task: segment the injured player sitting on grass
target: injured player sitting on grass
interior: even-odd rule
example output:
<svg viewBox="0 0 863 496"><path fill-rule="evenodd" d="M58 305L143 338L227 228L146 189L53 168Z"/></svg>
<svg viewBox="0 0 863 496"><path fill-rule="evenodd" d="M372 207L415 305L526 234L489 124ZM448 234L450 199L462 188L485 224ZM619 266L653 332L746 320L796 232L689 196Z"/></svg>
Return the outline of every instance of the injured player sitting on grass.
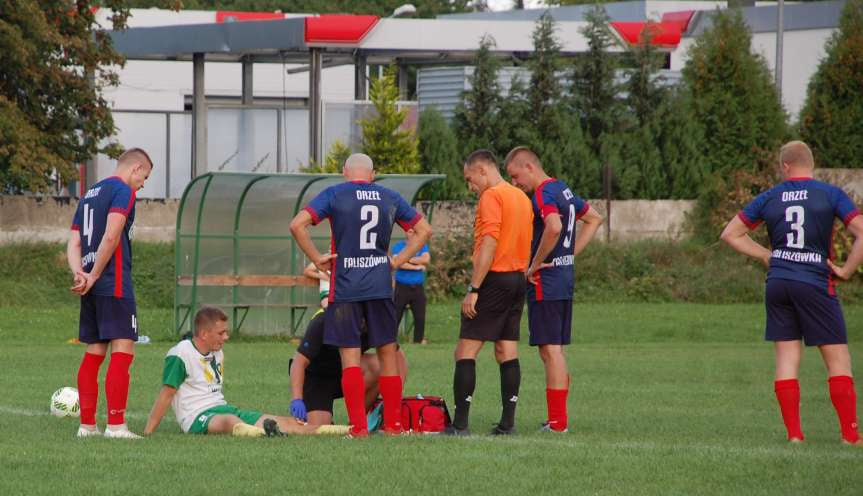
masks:
<svg viewBox="0 0 863 496"><path fill-rule="evenodd" d="M203 307L196 315L194 322L194 333L190 339L185 339L169 350L166 357L161 390L154 404L143 434L148 435L155 431L170 405L173 409L179 424L185 433L209 434L230 434L235 436L254 437L288 434L347 434L350 426L312 426L291 417L273 415L251 410L243 410L226 403L222 392L224 368L224 355L222 348L229 335L226 315L219 308Z"/></svg>

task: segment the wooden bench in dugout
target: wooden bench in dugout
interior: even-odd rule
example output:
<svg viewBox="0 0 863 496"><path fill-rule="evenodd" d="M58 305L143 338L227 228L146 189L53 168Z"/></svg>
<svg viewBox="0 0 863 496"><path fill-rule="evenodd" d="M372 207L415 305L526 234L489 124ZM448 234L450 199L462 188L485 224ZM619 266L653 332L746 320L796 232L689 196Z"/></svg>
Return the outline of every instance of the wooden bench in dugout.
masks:
<svg viewBox="0 0 863 496"><path fill-rule="evenodd" d="M197 287L293 287L297 286L318 287L319 281L305 276L285 275L228 275L198 275L196 283ZM242 303L233 304L229 303L215 303L214 306L226 308L231 308L233 333L239 332L250 308L289 308L291 315L291 329L292 335L296 335L299 326L308 310L319 305L315 304L294 304ZM192 276L178 276L178 286L192 286L196 281ZM178 305L178 309L185 309L186 313L179 328L183 326L191 313L192 305L184 303Z"/></svg>

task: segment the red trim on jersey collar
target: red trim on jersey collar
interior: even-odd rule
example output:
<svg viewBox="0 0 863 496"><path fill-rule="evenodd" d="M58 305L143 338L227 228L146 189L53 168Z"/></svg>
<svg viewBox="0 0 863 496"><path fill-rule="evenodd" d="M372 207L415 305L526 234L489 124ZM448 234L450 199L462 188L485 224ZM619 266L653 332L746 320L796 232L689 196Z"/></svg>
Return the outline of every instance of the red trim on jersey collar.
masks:
<svg viewBox="0 0 863 496"><path fill-rule="evenodd" d="M555 181L557 179L549 177L551 178L549 178L543 181L539 184L535 190L536 191L540 191L547 183Z"/></svg>
<svg viewBox="0 0 863 496"><path fill-rule="evenodd" d="M785 180L787 181L795 181L812 180L815 178L813 177L798 176L796 177L790 177Z"/></svg>
<svg viewBox="0 0 863 496"><path fill-rule="evenodd" d="M356 180L352 180L348 182L354 183L369 184L371 184L371 181L358 179Z"/></svg>

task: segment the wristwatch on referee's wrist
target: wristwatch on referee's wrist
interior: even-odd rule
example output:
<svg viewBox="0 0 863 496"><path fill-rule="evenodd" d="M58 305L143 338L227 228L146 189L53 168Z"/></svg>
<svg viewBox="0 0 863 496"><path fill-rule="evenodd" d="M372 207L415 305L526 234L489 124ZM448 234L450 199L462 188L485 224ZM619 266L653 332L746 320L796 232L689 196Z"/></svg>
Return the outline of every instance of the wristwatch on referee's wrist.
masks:
<svg viewBox="0 0 863 496"><path fill-rule="evenodd" d="M479 289L478 287L474 287L473 285L469 283L467 287L467 292L470 293L479 293Z"/></svg>

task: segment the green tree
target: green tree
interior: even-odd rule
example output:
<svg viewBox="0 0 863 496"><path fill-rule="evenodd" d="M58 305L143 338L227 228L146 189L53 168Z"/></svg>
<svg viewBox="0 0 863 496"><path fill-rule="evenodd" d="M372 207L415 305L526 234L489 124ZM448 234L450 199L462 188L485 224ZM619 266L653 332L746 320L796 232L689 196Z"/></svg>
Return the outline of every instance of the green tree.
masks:
<svg viewBox="0 0 863 496"><path fill-rule="evenodd" d="M330 147L322 164L311 163L308 167L300 167L301 172L310 173L340 173L346 160L352 152L349 147L339 140L335 140Z"/></svg>
<svg viewBox="0 0 863 496"><path fill-rule="evenodd" d="M682 92L669 89L664 85L659 72L662 66L662 58L652 41L656 26L648 23L641 35L639 43L630 48L632 67L627 70L623 87L626 92L625 104L633 118L632 126L624 132L620 140L620 162L617 168L617 196L623 198L659 199L664 198L695 198L703 179L702 134L699 122L695 120L689 110Z"/></svg>
<svg viewBox="0 0 863 496"><path fill-rule="evenodd" d="M497 45L492 37L485 35L481 39L473 64L474 72L467 78L470 88L462 93L460 101L455 111L453 125L459 140L459 151L463 157L478 148L496 149L503 133L499 126L499 114L501 102L500 89L498 82L499 62L490 51Z"/></svg>
<svg viewBox="0 0 863 496"><path fill-rule="evenodd" d="M396 103L400 94L395 79L394 67L389 67L382 76L371 81L369 95L375 111L374 115L360 120L360 124L363 132L362 143L363 152L371 157L375 164L375 169L380 173L416 173L419 169L419 157L417 141L410 130L401 129L409 110L405 109L399 110Z"/></svg>
<svg viewBox="0 0 863 496"><path fill-rule="evenodd" d="M0 139L0 183L4 192L48 191L57 179L62 182L70 181L76 174L75 164L81 163L101 151L115 157L122 150L115 144L99 145L114 133L114 126L109 107L101 94L102 88L116 85L118 81L115 67L123 65L123 59L112 49L109 35L97 30L91 6L96 3L86 1L0 0ZM129 12L121 0L101 2L103 6L113 10L113 29L123 29Z"/></svg>
<svg viewBox="0 0 863 496"><path fill-rule="evenodd" d="M812 148L818 165L825 167L863 167L863 0L848 0L841 14L839 28L832 36L826 46L826 55L820 63L808 86L806 101L800 116L800 135Z"/></svg>
<svg viewBox="0 0 863 496"><path fill-rule="evenodd" d="M458 144L455 134L441 113L433 106L429 106L420 115L418 132L421 173L438 174L443 174L447 176L444 182L435 184L436 194L439 199L462 199L468 194L462 175L462 159L458 151Z"/></svg>
<svg viewBox="0 0 863 496"><path fill-rule="evenodd" d="M572 76L571 98L573 111L580 117L585 139L595 155L599 157L603 148L611 145L610 141L604 135L613 133L619 129L623 114L622 105L618 99L619 87L615 79L615 72L619 65L618 61L608 52L614 41L608 27L610 19L603 8L597 5L584 16L588 23L580 31L588 39L588 51L576 60Z"/></svg>
<svg viewBox="0 0 863 496"><path fill-rule="evenodd" d="M704 159L710 171L726 172L730 169L746 168L753 171L763 150L776 150L786 135L786 116L782 107L769 70L763 58L751 51L751 34L738 9L726 11L716 10L712 16L712 26L697 38L689 53L689 59L683 69L683 81L691 96L690 101L695 117L703 126L707 152Z"/></svg>

